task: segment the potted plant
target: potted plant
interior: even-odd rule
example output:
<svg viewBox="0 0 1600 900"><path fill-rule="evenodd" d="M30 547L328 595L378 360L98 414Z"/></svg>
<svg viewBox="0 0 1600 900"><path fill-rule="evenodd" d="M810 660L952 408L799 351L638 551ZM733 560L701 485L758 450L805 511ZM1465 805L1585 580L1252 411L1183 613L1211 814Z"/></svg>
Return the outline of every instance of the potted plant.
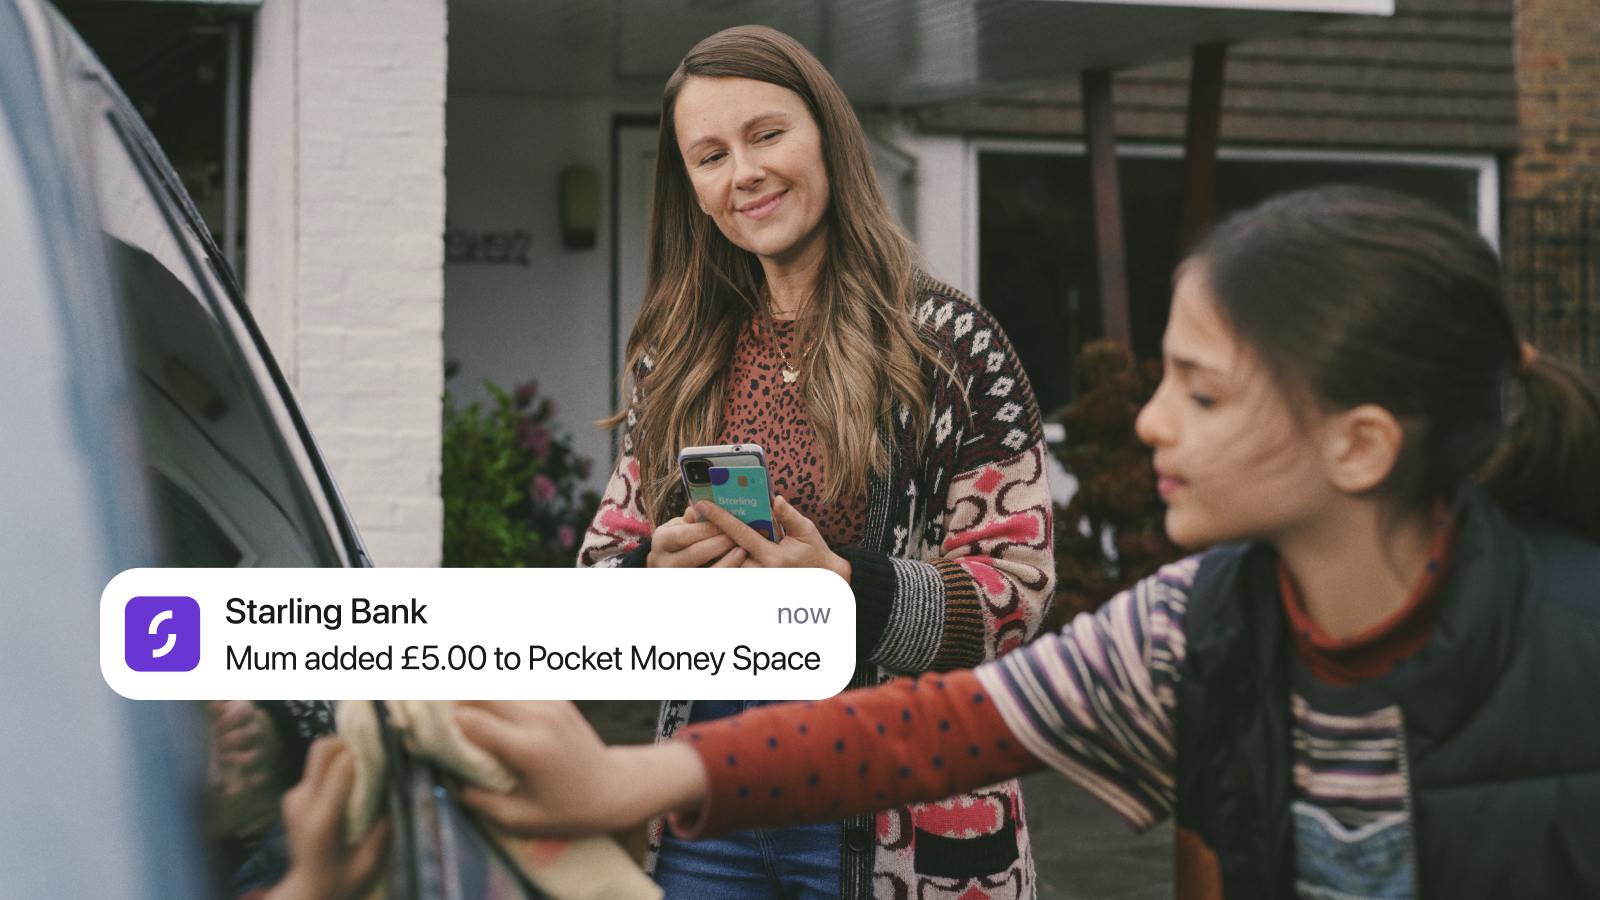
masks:
<svg viewBox="0 0 1600 900"><path fill-rule="evenodd" d="M443 565L459 567L545 567L574 565L578 544L599 501L597 493L582 487L591 470L591 461L574 452L570 436L555 428L556 402L539 394L536 382L530 381L509 392L488 381L484 382L493 402L485 406L474 402L461 410L445 395L441 483L444 506Z"/></svg>

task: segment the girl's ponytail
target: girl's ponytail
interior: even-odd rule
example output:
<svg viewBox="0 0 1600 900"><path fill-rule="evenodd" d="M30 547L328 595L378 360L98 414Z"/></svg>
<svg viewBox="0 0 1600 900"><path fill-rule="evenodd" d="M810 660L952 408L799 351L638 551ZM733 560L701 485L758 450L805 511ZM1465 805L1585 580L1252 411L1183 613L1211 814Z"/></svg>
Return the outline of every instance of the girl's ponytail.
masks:
<svg viewBox="0 0 1600 900"><path fill-rule="evenodd" d="M1483 484L1502 506L1515 514L1545 521L1573 531L1592 541L1600 542L1600 387L1573 365L1545 356L1525 352L1522 366L1514 375L1505 396L1509 423L1504 439L1483 472Z"/></svg>
<svg viewBox="0 0 1600 900"><path fill-rule="evenodd" d="M1424 513L1438 502L1451 502L1467 485L1481 485L1507 510L1526 519L1542 520L1600 543L1600 386L1571 364L1539 355L1519 342L1515 321L1504 295L1498 255L1469 225L1415 199L1368 188L1330 186L1283 195L1224 221L1203 240L1191 257L1203 265L1224 318L1285 383L1303 385L1325 409L1346 410L1367 403L1381 405L1407 427L1401 455L1377 492L1398 509Z"/></svg>

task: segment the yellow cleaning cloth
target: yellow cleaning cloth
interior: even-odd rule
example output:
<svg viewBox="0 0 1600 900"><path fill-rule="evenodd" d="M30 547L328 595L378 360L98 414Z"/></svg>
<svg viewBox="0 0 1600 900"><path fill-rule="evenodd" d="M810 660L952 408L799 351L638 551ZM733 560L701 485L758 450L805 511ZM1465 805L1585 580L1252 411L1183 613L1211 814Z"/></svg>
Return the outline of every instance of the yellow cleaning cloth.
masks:
<svg viewBox="0 0 1600 900"><path fill-rule="evenodd" d="M663 892L612 839L603 835L573 840L512 837L489 825L487 830L533 884L555 900L659 900ZM402 735L409 753L434 763L467 782L501 793L512 790L516 777L489 754L467 740L454 723L450 701L386 701L385 706L391 725ZM346 809L346 840L354 845L377 818L384 799L384 759L375 710L371 701L340 701L336 710L336 730L352 749L357 765L355 784Z"/></svg>

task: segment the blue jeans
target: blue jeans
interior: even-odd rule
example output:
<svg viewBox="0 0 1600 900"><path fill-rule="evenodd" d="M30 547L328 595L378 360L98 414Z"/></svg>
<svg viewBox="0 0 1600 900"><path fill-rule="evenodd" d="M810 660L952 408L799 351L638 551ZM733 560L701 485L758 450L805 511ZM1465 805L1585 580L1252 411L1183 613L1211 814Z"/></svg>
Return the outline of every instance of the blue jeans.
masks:
<svg viewBox="0 0 1600 900"><path fill-rule="evenodd" d="M666 834L653 876L664 892L666 900L745 900L749 898L770 898L774 900L832 900L840 895L842 824L830 823L744 830L705 840L683 841ZM767 701L695 701L690 722L708 721L737 713L750 707L766 705Z"/></svg>
<svg viewBox="0 0 1600 900"><path fill-rule="evenodd" d="M1296 833L1297 891L1304 898L1371 898L1375 900L1404 900L1415 896L1415 873L1411 847L1411 821L1404 812L1392 812L1361 828L1351 829L1344 826L1326 812L1300 800L1292 804Z"/></svg>

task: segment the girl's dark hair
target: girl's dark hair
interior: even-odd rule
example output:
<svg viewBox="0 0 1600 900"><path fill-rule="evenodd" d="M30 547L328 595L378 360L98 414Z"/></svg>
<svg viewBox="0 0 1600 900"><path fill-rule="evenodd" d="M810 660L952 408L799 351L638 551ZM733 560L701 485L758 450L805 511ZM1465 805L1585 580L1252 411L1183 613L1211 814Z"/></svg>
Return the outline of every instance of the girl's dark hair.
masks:
<svg viewBox="0 0 1600 900"><path fill-rule="evenodd" d="M1417 510L1454 497L1468 484L1481 483L1512 513L1551 521L1600 542L1600 390L1576 368L1542 354L1528 362L1502 291L1499 262L1493 249L1468 226L1421 201L1374 189L1335 186L1289 193L1226 220L1200 243L1184 266L1199 264L1226 320L1282 383L1303 388L1326 410L1348 409L1368 402L1389 410L1406 430L1400 457L1378 492L1402 509Z"/></svg>

